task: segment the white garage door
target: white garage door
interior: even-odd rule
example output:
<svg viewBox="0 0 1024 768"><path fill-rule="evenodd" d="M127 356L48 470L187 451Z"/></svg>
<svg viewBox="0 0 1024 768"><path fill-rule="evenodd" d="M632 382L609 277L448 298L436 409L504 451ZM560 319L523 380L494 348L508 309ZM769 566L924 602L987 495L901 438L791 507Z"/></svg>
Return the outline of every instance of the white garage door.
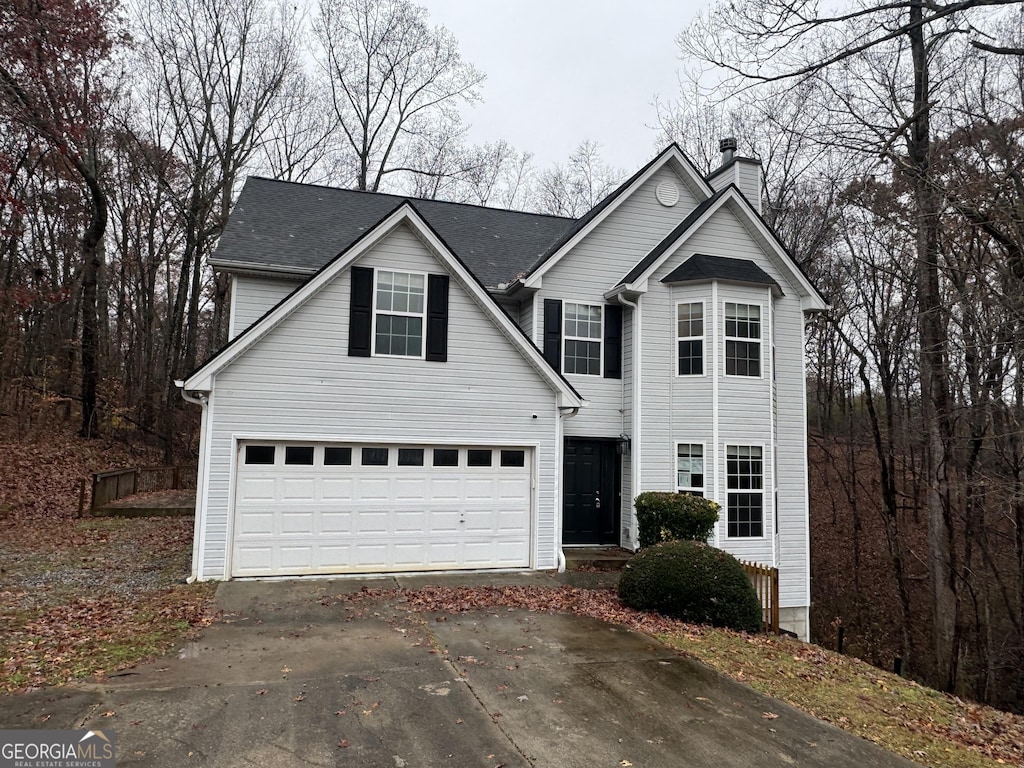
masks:
<svg viewBox="0 0 1024 768"><path fill-rule="evenodd" d="M249 442L240 444L236 485L231 575L236 576L266 576L520 567L530 566L532 460L529 449L507 448Z"/></svg>

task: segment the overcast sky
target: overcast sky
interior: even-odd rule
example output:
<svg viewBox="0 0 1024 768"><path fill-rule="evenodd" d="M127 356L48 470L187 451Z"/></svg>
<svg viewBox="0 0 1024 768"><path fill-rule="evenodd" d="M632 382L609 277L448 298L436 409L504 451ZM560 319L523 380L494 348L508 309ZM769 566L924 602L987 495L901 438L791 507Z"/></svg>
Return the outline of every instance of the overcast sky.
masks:
<svg viewBox="0 0 1024 768"><path fill-rule="evenodd" d="M656 140L654 98L675 99L678 89L676 73L681 64L674 37L709 0L418 0L429 10L431 22L445 26L455 35L464 58L488 75L483 87L484 102L466 112L466 120L473 125L468 139L477 144L504 138L517 149L533 152L538 169L563 161L581 141L591 139L599 142L603 160L630 173L654 156Z"/></svg>

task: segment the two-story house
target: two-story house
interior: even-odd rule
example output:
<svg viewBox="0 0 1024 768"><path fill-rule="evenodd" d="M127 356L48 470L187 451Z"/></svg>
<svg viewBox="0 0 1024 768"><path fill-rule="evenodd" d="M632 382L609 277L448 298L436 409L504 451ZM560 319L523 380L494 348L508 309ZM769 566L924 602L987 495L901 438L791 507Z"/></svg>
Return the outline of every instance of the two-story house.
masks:
<svg viewBox="0 0 1024 768"><path fill-rule="evenodd" d="M193 576L198 579L470 569L556 569L564 566L564 548L580 545L638 546L633 497L646 490L679 490L715 498L723 508L712 542L738 556L779 567L782 626L806 637L809 581L804 319L826 304L759 215L761 167L726 144L722 166L705 179L672 144L579 220L251 178L244 185L212 263L232 276L230 343L181 384L185 398L203 406Z"/></svg>

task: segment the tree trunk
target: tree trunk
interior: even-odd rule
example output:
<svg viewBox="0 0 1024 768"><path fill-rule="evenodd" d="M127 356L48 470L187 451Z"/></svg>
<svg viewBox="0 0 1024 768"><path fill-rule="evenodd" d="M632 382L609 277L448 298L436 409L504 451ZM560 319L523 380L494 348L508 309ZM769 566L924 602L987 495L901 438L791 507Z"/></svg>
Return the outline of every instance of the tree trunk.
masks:
<svg viewBox="0 0 1024 768"><path fill-rule="evenodd" d="M81 313L81 411L82 419L80 431L81 436L89 438L98 436L99 430L97 407L97 389L99 374L99 345L97 303L98 282L102 266L103 253L102 246L107 223L107 197L91 168L79 168L87 185L90 196L90 220L83 236L81 247L83 262Z"/></svg>
<svg viewBox="0 0 1024 768"><path fill-rule="evenodd" d="M917 216L915 277L918 294L918 322L922 419L925 441L926 512L928 527L928 561L934 613L933 636L936 683L945 690L953 690L957 680L956 630L958 606L952 538L950 483L952 439L947 351L948 342L939 278L939 203L930 168L930 88L928 54L922 22L922 3L916 2L910 6L910 25L908 30L914 67L914 114L907 143Z"/></svg>

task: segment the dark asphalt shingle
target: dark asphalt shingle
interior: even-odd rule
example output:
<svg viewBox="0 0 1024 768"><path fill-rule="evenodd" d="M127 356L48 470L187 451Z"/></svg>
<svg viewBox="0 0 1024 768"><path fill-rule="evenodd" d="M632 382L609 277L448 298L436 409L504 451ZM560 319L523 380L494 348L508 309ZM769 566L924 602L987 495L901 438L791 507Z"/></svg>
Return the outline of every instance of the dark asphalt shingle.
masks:
<svg viewBox="0 0 1024 768"><path fill-rule="evenodd" d="M266 268L308 275L319 269L395 209L403 196L354 191L249 177L241 192L211 262L216 268ZM418 211L485 286L494 286L522 275L562 234L576 223L573 219L431 200L414 200Z"/></svg>
<svg viewBox="0 0 1024 768"><path fill-rule="evenodd" d="M702 254L694 254L668 275L660 281L664 283L696 282L713 280L770 285L782 291L777 282L753 261Z"/></svg>

